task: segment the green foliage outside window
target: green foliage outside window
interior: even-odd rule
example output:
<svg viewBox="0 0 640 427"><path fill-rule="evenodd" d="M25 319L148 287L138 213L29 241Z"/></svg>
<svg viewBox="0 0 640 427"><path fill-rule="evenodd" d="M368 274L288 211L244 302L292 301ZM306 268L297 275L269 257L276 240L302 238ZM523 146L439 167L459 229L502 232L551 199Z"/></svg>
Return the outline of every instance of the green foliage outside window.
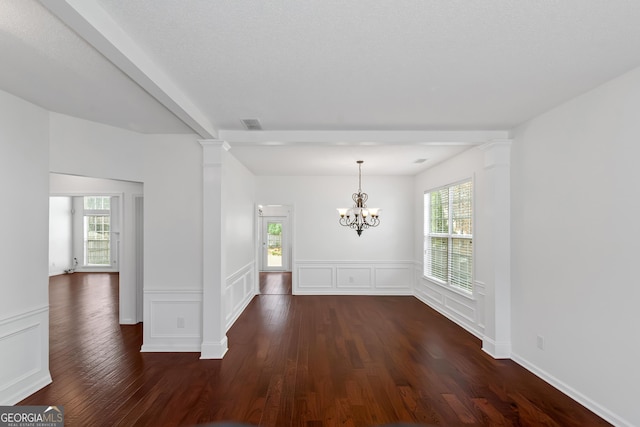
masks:
<svg viewBox="0 0 640 427"><path fill-rule="evenodd" d="M272 222L268 223L268 234L271 235L281 235L282 231L282 224L280 223L270 223Z"/></svg>

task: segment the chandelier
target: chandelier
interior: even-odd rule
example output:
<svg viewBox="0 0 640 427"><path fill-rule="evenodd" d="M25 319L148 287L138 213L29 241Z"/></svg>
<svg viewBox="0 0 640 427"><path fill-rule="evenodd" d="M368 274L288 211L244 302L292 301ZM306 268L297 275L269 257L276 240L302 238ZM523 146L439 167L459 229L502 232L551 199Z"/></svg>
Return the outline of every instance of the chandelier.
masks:
<svg viewBox="0 0 640 427"><path fill-rule="evenodd" d="M359 170L358 175L359 181L358 192L353 194L352 198L355 204L352 208L339 208L337 209L340 216L339 221L340 225L355 229L359 237L361 235L363 230L372 227L378 226L380 222L379 217L380 208L367 208L366 203L368 196L367 194L362 192L361 185L361 166L363 162L362 160L358 160L357 162Z"/></svg>

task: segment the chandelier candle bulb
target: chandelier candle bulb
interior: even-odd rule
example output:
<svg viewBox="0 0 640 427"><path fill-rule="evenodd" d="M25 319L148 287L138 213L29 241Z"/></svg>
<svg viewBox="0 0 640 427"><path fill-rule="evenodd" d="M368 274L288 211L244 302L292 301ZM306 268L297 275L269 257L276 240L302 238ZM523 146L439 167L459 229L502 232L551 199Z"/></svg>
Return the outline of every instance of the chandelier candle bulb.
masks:
<svg viewBox="0 0 640 427"><path fill-rule="evenodd" d="M339 220L340 225L355 229L358 235L361 236L363 230L367 228L378 226L380 222L379 217L380 208L367 208L366 203L368 199L367 193L362 192L361 185L361 166L364 161L361 160L357 161L359 169L358 175L359 179L359 184L358 191L351 196L355 204L352 208L337 208L340 217Z"/></svg>

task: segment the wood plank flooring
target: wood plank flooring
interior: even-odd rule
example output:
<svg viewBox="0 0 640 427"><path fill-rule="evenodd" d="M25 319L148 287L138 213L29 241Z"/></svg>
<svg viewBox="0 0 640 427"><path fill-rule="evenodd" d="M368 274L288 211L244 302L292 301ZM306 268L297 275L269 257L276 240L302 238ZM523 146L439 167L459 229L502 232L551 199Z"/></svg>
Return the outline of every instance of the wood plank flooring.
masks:
<svg viewBox="0 0 640 427"><path fill-rule="evenodd" d="M229 351L223 360L199 360L199 353L140 353L142 326L118 326L118 276L114 274L76 274L53 277L50 284L51 351L50 366L54 382L20 403L24 405L63 405L67 426L187 426L224 421L234 421L252 425L286 427L376 426L399 422L423 425L463 426L597 426L609 424L510 360L493 360L481 350L479 341L413 297L260 295L255 298L228 333Z"/></svg>
<svg viewBox="0 0 640 427"><path fill-rule="evenodd" d="M259 272L259 284L260 294L265 295L292 295L292 285L291 272Z"/></svg>

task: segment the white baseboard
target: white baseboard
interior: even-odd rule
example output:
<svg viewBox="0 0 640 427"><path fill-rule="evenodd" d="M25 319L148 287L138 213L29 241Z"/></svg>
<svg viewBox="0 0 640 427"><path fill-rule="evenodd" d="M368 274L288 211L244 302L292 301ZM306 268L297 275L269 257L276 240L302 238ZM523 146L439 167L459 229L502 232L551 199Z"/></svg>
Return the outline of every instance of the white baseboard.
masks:
<svg viewBox="0 0 640 427"><path fill-rule="evenodd" d="M619 427L633 427L634 425L591 399L576 390L547 372L512 352L511 359L523 367L548 383L568 396L596 414L608 422Z"/></svg>
<svg viewBox="0 0 640 427"><path fill-rule="evenodd" d="M184 344L179 343L175 344L169 344L163 345L143 344L140 351L143 352L200 352L200 345L188 344Z"/></svg>
<svg viewBox="0 0 640 427"><path fill-rule="evenodd" d="M219 342L203 342L201 345L201 355L200 359L222 359L226 353L228 349L227 337L226 336Z"/></svg>
<svg viewBox="0 0 640 427"><path fill-rule="evenodd" d="M497 342L485 336L486 337L482 337L482 350L488 354L495 359L511 359L511 342Z"/></svg>

